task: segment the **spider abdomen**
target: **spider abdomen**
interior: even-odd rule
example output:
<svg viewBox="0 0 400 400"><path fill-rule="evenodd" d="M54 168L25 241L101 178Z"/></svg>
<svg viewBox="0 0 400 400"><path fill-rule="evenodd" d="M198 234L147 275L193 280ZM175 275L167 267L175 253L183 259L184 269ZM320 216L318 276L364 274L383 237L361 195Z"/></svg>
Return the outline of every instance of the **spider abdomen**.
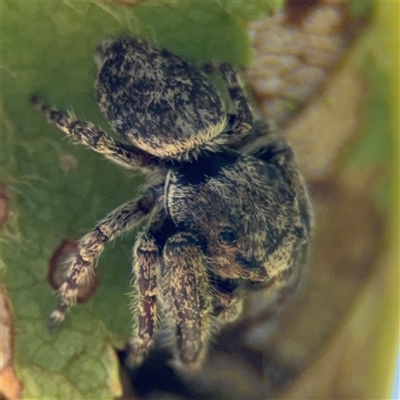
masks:
<svg viewBox="0 0 400 400"><path fill-rule="evenodd" d="M116 131L122 135L129 141L149 153L159 157L176 157L208 142L223 131L227 123L226 111L220 95L208 78L199 68L179 57L139 39L127 38L110 42L105 40L98 50L98 76L96 86L98 100L101 111Z"/></svg>

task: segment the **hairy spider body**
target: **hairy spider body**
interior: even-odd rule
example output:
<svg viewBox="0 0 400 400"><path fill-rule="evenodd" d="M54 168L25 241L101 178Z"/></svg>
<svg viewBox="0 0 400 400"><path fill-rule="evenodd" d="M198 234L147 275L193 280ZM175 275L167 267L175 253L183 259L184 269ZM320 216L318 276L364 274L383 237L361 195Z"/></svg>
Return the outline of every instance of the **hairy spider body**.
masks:
<svg viewBox="0 0 400 400"><path fill-rule="evenodd" d="M240 317L243 304L256 293L261 295L263 303L248 310L256 318L281 305L289 294L295 290L309 258L312 227L311 210L306 189L293 159L292 151L284 139L270 132L263 121L253 122L252 114L233 68L226 63L201 69L179 57L139 39L123 38L104 42L99 46L97 61L99 70L96 87L100 109L111 125L129 144L117 142L91 123L77 120L45 105L37 97L32 98L35 105L54 124L77 142L85 144L117 163L129 168L145 168L158 172L163 181L147 189L142 198L125 204L111 213L80 241L77 254L71 261L66 279L59 291L60 302L49 321L50 328L57 326L64 318L69 307L75 303L78 287L89 274L105 244L149 216L148 227L137 238L133 251L133 270L135 277L137 319L131 344L130 362L135 365L140 364L153 344L157 331L163 330L170 339L168 343L176 365L184 369L197 368L202 365L212 331ZM236 111L234 115L228 115L220 95L203 70L213 70L222 74Z"/></svg>
<svg viewBox="0 0 400 400"><path fill-rule="evenodd" d="M227 115L220 95L214 86L200 69L177 56L142 41L120 41L106 41L99 45L97 62L99 70L96 88L98 101L101 110L114 129L126 139L143 150L158 157L171 157L179 159L196 151L198 147L215 147L219 143L211 140L222 133L227 124Z"/></svg>

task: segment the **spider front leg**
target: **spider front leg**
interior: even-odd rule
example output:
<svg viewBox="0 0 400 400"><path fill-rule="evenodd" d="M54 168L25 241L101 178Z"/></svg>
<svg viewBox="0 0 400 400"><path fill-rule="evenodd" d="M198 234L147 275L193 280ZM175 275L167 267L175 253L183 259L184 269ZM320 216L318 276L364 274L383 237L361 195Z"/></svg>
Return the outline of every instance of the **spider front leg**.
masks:
<svg viewBox="0 0 400 400"><path fill-rule="evenodd" d="M173 327L175 331L176 347L176 352L173 362L180 368L184 370L194 370L200 367L204 358L211 327L210 315L212 310L212 302L205 257L192 235L185 233L178 233L168 239L163 252L163 273L162 280L164 301L172 308Z"/></svg>
<svg viewBox="0 0 400 400"><path fill-rule="evenodd" d="M153 342L153 336L155 332L157 312L157 274L160 269L160 263L159 250L155 239L150 233L145 233L140 236L135 245L133 252L133 268L136 279L135 284L138 294L138 302L137 306L138 314L138 321L133 339L131 341L131 347L129 351L129 365L140 365Z"/></svg>
<svg viewBox="0 0 400 400"><path fill-rule="evenodd" d="M232 293L227 293L219 290L215 287L213 297L214 297L213 306L213 313L217 318L221 325L235 321L238 318L242 311L243 305L243 301L236 294L236 296Z"/></svg>
<svg viewBox="0 0 400 400"><path fill-rule="evenodd" d="M128 202L115 210L104 219L90 232L79 241L77 254L70 259L70 264L65 281L61 286L58 292L59 296L59 303L56 309L51 315L48 324L49 329L53 330L64 320L66 313L71 306L75 304L78 292L78 287L89 276L96 261L103 250L106 242L114 239L121 234L131 229L152 211L160 194L160 189L163 186L156 186L149 189L143 197L137 201Z"/></svg>
<svg viewBox="0 0 400 400"><path fill-rule="evenodd" d="M114 162L126 168L145 167L150 169L159 171L160 165L156 158L136 147L126 145L115 140L105 132L97 128L90 122L78 120L71 114L68 115L54 108L51 108L45 104L36 96L32 96L31 101L37 110L46 116L48 121L73 139L76 143L85 145Z"/></svg>

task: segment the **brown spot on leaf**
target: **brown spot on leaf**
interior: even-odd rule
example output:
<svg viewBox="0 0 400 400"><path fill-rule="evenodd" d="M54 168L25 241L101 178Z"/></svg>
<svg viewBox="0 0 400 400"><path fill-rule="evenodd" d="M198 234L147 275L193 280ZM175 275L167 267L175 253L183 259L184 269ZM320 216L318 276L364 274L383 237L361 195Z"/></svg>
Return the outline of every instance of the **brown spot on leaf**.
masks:
<svg viewBox="0 0 400 400"><path fill-rule="evenodd" d="M9 211L9 207L10 199L9 199L5 185L1 182L0 183L0 228L5 223L8 217Z"/></svg>
<svg viewBox="0 0 400 400"><path fill-rule="evenodd" d="M12 312L10 302L4 286L0 283L0 396L4 396L8 400L16 400L21 399L21 386L16 376L12 366L13 356L13 342L14 336Z"/></svg>
<svg viewBox="0 0 400 400"><path fill-rule="evenodd" d="M64 239L60 245L55 251L49 261L49 268L47 278L49 283L54 290L58 290L63 282L64 282L67 271L68 264L67 260L75 255L78 250L78 246L76 242L71 241L68 239ZM78 292L77 303L85 303L95 292L99 284L99 278L94 270L92 275L90 275L87 282L78 286Z"/></svg>

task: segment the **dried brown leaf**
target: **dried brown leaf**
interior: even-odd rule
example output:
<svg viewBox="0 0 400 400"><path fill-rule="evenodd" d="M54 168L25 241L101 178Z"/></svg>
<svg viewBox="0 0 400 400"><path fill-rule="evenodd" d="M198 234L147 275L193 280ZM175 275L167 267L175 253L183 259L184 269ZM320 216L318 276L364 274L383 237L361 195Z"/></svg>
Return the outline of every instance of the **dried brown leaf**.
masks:
<svg viewBox="0 0 400 400"><path fill-rule="evenodd" d="M359 27L362 21L349 18L348 8L341 2L323 2L307 1L302 3L303 7L293 7L294 2L289 2L289 7L279 11L269 18L251 23L249 27L249 32L253 50L254 60L246 72L246 77L258 106L263 114L272 118L280 126L296 113L305 105L321 86L329 79L329 75L343 57L355 35L360 33Z"/></svg>

